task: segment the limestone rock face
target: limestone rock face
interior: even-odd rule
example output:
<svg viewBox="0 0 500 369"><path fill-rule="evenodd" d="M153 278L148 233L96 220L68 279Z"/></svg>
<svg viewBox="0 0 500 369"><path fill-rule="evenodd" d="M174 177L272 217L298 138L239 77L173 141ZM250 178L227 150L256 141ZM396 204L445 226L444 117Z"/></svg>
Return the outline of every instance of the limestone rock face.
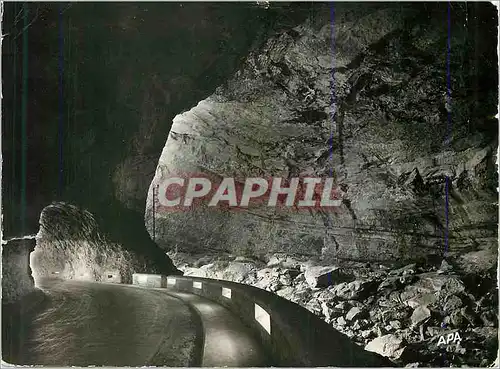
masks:
<svg viewBox="0 0 500 369"><path fill-rule="evenodd" d="M166 256L163 260L151 260L141 253L126 249L121 245L111 241L101 232L93 215L87 211L65 203L54 203L44 209L40 219L40 229L36 237L36 245L31 260L35 279L47 277L58 277L66 279L75 279L95 281L107 281L109 276L123 283L131 283L133 273L155 273L174 274L176 270Z"/></svg>
<svg viewBox="0 0 500 369"><path fill-rule="evenodd" d="M2 303L11 303L19 300L35 290L34 281L30 265L30 253L34 250L36 242L34 238L21 238L9 240L2 245Z"/></svg>
<svg viewBox="0 0 500 369"><path fill-rule="evenodd" d="M250 55L240 70L225 84L190 110L175 117L148 194L145 216L147 228L161 247L190 252L218 250L258 256L268 252L284 252L328 258L375 260L410 258L420 255L442 254L445 247L454 252L495 248L497 233L495 149L497 135L496 98L496 72L485 65L495 59L496 33L463 21L464 14L457 12L453 18L450 55L451 97L447 97L446 34L442 19L446 19L446 6L437 4L430 10L419 5L403 4L391 5L371 4L361 9L348 5L335 5L334 13L320 5L307 22L268 40L260 50ZM263 207L235 212L200 208L186 212L161 212L152 207L152 191L170 174L199 172L220 177L233 177L242 182L249 177L293 177L302 176L333 177L337 186L342 189L342 206L335 211L296 211Z"/></svg>

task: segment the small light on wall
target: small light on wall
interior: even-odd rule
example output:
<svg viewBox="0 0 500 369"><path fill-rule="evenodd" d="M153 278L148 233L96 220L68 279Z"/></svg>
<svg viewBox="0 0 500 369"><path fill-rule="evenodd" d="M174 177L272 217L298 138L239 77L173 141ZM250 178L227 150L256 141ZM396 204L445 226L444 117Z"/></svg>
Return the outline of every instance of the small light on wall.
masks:
<svg viewBox="0 0 500 369"><path fill-rule="evenodd" d="M222 296L227 298L230 299L231 299L231 289L227 288L224 288L223 286L222 291Z"/></svg>
<svg viewBox="0 0 500 369"><path fill-rule="evenodd" d="M202 282L193 281L193 288L202 289Z"/></svg>
<svg viewBox="0 0 500 369"><path fill-rule="evenodd" d="M264 329L270 334L271 334L271 325L270 316L262 307L257 304L255 304L255 318Z"/></svg>
<svg viewBox="0 0 500 369"><path fill-rule="evenodd" d="M171 285L172 286L176 284L176 279L174 278L167 278L167 285Z"/></svg>

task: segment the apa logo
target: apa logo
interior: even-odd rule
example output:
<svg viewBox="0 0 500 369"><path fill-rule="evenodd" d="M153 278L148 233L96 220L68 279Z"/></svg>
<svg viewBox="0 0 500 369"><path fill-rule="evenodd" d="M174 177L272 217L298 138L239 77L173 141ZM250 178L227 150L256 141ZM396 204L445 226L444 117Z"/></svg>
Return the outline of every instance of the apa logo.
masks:
<svg viewBox="0 0 500 369"><path fill-rule="evenodd" d="M439 346L443 344L447 345L451 343L457 343L461 341L462 340L460 336L458 331L454 333L450 333L446 335L446 339L444 335L440 336L438 341L437 346Z"/></svg>

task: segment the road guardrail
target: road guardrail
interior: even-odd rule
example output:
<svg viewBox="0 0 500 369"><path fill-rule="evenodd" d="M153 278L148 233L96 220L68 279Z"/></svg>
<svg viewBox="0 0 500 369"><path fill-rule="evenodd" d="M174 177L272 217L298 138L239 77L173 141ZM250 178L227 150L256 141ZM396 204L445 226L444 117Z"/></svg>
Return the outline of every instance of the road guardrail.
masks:
<svg viewBox="0 0 500 369"><path fill-rule="evenodd" d="M221 280L195 277L177 276L167 276L167 280L165 285L168 290L195 294L216 302L227 308L252 330L274 362L274 366L302 366L311 367L326 366L349 367L394 367L393 363L384 357L365 350L351 341L348 337L338 331L308 310L273 293L248 285Z"/></svg>

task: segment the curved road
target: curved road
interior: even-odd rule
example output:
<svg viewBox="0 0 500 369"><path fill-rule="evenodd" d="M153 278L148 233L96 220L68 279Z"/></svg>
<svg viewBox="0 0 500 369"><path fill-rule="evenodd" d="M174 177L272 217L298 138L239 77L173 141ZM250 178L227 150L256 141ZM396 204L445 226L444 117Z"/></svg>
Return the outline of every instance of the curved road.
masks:
<svg viewBox="0 0 500 369"><path fill-rule="evenodd" d="M47 307L26 322L29 338L23 344L23 352L19 364L29 365L76 366L102 365L114 366L267 366L266 361L260 347L247 330L228 310L208 300L189 294L172 294L160 289L149 289L133 286L88 282L55 280L42 280L37 284L48 296Z"/></svg>

